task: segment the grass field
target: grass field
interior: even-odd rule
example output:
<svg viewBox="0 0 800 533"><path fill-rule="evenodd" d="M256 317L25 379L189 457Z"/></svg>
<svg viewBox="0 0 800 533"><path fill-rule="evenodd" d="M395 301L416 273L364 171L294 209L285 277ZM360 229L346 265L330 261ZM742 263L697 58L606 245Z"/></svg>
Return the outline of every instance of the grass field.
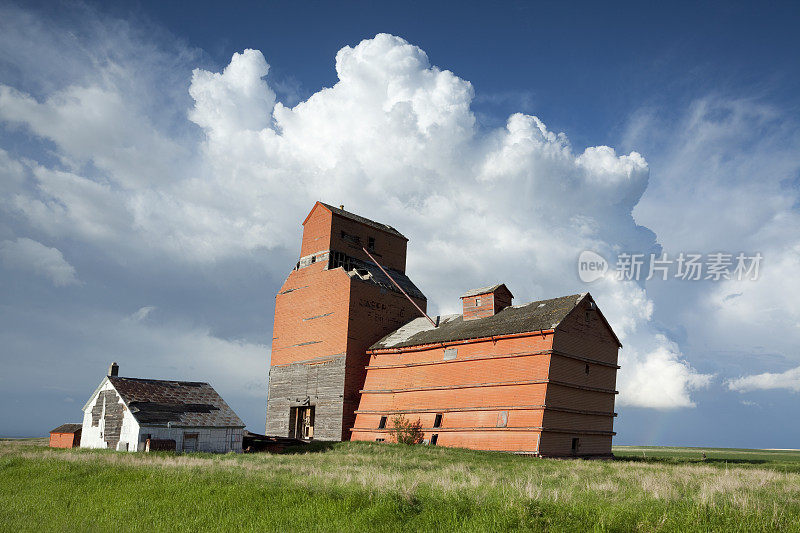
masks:
<svg viewBox="0 0 800 533"><path fill-rule="evenodd" d="M70 529L97 531L121 530L383 531L500 531L513 529L591 531L800 531L800 452L720 449L617 447L615 461L550 460L465 450L366 443L341 443L279 454L228 455L151 453L132 454L101 451L48 449L41 441L0 441L0 527L4 531Z"/></svg>

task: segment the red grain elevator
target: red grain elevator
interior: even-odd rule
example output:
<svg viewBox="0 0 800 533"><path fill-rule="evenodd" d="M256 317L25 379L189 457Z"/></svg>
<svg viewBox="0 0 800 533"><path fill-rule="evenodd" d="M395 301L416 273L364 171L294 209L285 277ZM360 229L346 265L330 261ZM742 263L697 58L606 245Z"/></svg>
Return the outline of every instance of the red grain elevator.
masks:
<svg viewBox="0 0 800 533"><path fill-rule="evenodd" d="M300 258L276 296L275 311L267 406L266 434L316 440L349 440L364 383L368 361L367 349L381 338L420 315L416 309L364 250L369 252L422 310L426 309L426 297L405 274L407 238L393 228L318 201L304 220Z"/></svg>

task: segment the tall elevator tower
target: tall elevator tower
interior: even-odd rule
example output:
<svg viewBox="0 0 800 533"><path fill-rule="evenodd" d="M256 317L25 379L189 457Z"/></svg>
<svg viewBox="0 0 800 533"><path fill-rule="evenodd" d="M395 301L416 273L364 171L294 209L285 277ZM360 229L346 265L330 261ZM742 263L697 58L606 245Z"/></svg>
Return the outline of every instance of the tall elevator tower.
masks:
<svg viewBox="0 0 800 533"><path fill-rule="evenodd" d="M303 235L299 260L276 296L275 313L267 406L266 434L318 440L349 440L368 364L367 349L381 338L419 316L419 312L363 250L367 249L370 253L424 312L427 299L405 274L407 238L391 227L317 201L303 223Z"/></svg>

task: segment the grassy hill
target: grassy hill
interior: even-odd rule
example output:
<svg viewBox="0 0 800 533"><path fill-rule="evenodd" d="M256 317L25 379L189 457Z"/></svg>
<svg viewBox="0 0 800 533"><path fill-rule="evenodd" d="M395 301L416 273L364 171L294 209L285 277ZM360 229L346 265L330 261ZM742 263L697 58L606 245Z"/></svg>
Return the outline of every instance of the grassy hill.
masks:
<svg viewBox="0 0 800 533"><path fill-rule="evenodd" d="M151 453L135 454L81 450L53 450L33 441L0 441L0 524L2 530L165 530L186 531L200 529L270 531L491 531L516 529L588 531L800 531L800 452L644 447L617 447L617 461L546 460L495 453L440 448L364 443L322 444L278 454L228 455Z"/></svg>

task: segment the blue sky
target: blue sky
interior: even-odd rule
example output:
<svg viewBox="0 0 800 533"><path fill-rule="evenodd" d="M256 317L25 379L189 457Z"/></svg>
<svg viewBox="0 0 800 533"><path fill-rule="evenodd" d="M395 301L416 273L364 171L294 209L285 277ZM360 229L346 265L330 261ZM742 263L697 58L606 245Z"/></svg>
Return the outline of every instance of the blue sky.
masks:
<svg viewBox="0 0 800 533"><path fill-rule="evenodd" d="M206 52L210 61L223 65L234 51L255 47L266 54L275 74L297 81L307 94L337 81L329 52L384 32L398 35L427 51L433 63L449 69L471 82L479 95L498 104L481 106L500 124L513 111L535 112L556 130L569 132L573 143L587 145L617 142L631 106L680 104L713 91L739 97L764 97L796 107L800 90L796 67L798 7L790 3L761 4L726 2L711 3L679 2L643 8L640 2L607 4L507 2L489 6L484 2L443 3L409 2L393 5L376 5L372 2L335 3L313 2L298 7L294 2L264 4L256 2L222 7L212 3L189 11L177 3L140 4L140 12ZM119 8L118 15L129 13L128 8Z"/></svg>
<svg viewBox="0 0 800 533"><path fill-rule="evenodd" d="M616 443L796 448L800 428L781 415L796 410L800 388L800 233L800 162L798 6L717 3L658 6L544 3L264 4L93 3L64 4L0 3L0 339L5 372L0 377L0 435L33 435L80 417L80 408L112 360L120 361L122 375L210 380L255 431L262 429L273 297L299 252L300 223L317 198L396 226L410 237L409 274L427 295L432 312L454 312L462 290L496 281L507 282L520 302L590 290L623 339ZM577 255L588 248L612 260L615 253L763 253L762 275L756 281L621 281L609 278L586 285L575 276ZM480 225L458 216L468 204Z"/></svg>

